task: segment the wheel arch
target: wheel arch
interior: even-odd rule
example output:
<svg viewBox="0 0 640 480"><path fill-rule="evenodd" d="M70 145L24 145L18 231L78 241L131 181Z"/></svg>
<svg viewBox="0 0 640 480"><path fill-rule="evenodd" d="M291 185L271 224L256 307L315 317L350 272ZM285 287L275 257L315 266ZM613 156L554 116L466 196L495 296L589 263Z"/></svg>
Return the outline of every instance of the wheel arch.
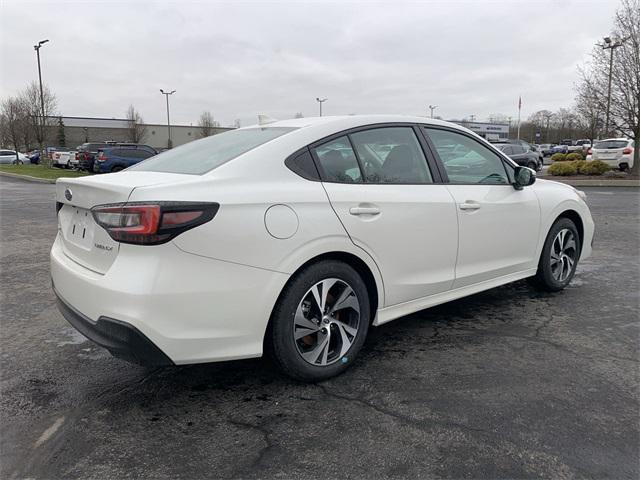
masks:
<svg viewBox="0 0 640 480"><path fill-rule="evenodd" d="M365 260L353 253L339 250L335 250L319 254L310 258L296 268L282 288L271 310L263 339L263 344L268 337L273 318L273 313L287 287L299 272L311 265L326 260L335 260L343 262L354 268L364 281L369 294L370 314L371 318L369 320L371 324L376 317L378 308L383 299L381 296L383 292L383 286L381 283L381 278L377 278L375 274Z"/></svg>
<svg viewBox="0 0 640 480"><path fill-rule="evenodd" d="M560 213L553 222L552 225L561 218L566 218L570 220L575 224L578 231L580 242L580 253L582 253L582 249L584 244L584 223L581 216L576 210L571 209L567 209Z"/></svg>

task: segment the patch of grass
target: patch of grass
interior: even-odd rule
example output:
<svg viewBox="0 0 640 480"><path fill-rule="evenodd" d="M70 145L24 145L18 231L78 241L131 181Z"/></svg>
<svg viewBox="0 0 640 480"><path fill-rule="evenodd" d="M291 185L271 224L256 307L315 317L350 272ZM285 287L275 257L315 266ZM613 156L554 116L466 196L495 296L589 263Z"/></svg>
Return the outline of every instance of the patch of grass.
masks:
<svg viewBox="0 0 640 480"><path fill-rule="evenodd" d="M55 179L63 177L78 177L87 175L87 172L82 172L73 170L69 170L57 168L52 168L42 165L0 165L0 172L4 172L46 179Z"/></svg>

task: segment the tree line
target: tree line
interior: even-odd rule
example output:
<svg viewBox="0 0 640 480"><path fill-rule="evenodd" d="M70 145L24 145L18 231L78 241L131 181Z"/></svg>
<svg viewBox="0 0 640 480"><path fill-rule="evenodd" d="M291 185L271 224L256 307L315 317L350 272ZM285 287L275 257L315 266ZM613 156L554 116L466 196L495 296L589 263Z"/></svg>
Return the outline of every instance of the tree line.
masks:
<svg viewBox="0 0 640 480"><path fill-rule="evenodd" d="M23 148L28 151L37 144L41 150L47 140L49 133L54 125L57 108L57 102L56 97L47 86L43 87L41 102L40 89L36 83L32 82L21 92L15 96L6 98L0 102L0 145L11 145L16 153Z"/></svg>

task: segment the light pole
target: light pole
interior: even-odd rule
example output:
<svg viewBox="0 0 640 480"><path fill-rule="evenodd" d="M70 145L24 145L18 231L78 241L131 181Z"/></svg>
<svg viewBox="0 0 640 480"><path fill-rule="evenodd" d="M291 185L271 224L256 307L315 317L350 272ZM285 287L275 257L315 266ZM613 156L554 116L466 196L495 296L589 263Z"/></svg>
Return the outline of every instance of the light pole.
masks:
<svg viewBox="0 0 640 480"><path fill-rule="evenodd" d="M622 39L618 39L614 41L609 37L604 37L604 42L606 43L599 45L604 49L610 49L610 62L609 69L608 88L607 103L606 112L605 131L605 135L609 134L610 111L611 93L612 76L613 60L614 50L622 45L628 38Z"/></svg>
<svg viewBox="0 0 640 480"><path fill-rule="evenodd" d="M169 95L175 94L176 90L172 90L171 92L166 92L162 89L160 89L160 91L166 98L167 119L168 133L168 149L172 149L171 130L170 122L169 105Z"/></svg>
<svg viewBox="0 0 640 480"><path fill-rule="evenodd" d="M319 115L321 118L322 114L322 104L329 99L325 98L320 99L322 98L317 97L316 99L319 104Z"/></svg>
<svg viewBox="0 0 640 480"><path fill-rule="evenodd" d="M430 116L433 120L434 116L434 110L439 106L433 105L429 105L428 107L430 110Z"/></svg>
<svg viewBox="0 0 640 480"><path fill-rule="evenodd" d="M474 122L476 117L474 114L471 114L470 117L471 122Z"/></svg>
<svg viewBox="0 0 640 480"><path fill-rule="evenodd" d="M41 122L41 132L40 137L43 138L44 136L45 114L44 100L41 70L41 67L39 51L42 46L50 40L46 39L38 42L38 44L33 46L37 54L37 59L39 80L39 84L41 105L41 111L42 115ZM40 150L42 150L42 144L39 145Z"/></svg>

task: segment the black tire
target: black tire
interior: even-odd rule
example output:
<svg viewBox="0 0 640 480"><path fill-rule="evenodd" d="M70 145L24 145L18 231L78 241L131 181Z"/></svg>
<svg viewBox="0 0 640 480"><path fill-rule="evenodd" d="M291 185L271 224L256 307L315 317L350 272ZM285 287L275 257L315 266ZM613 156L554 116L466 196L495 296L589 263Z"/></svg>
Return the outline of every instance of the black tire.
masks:
<svg viewBox="0 0 640 480"><path fill-rule="evenodd" d="M338 375L347 369L355 359L365 340L370 322L370 308L367 287L358 273L346 263L327 259L311 265L296 274L285 287L273 311L265 340L265 346L276 364L286 375L298 380L308 382L316 382ZM294 321L298 308L314 286L325 279L337 279L351 287L359 305L359 315L356 333L348 350L327 365L314 365L305 360L299 350L298 342L311 338L313 334L297 340L294 339ZM316 342L320 342L320 336L316 336ZM335 356L337 347L333 346ZM340 341L340 337L336 336L336 341ZM330 329L337 326L329 325Z"/></svg>
<svg viewBox="0 0 640 480"><path fill-rule="evenodd" d="M546 238L541 254L536 275L530 279L533 285L543 290L553 292L562 290L570 283L574 275L578 263L581 250L581 240L577 229L573 221L568 218L562 217L557 220L552 226ZM558 235L562 230L568 230L572 235L575 242L575 256L572 264L570 268L565 270L568 274L563 279L561 273L559 279L554 272L557 272L557 261L555 271L552 265L552 248L557 248L553 245ZM560 267L563 268L564 262Z"/></svg>
<svg viewBox="0 0 640 480"><path fill-rule="evenodd" d="M118 172L123 170L124 168L121 166L115 166L109 171L112 173Z"/></svg>
<svg viewBox="0 0 640 480"><path fill-rule="evenodd" d="M537 163L531 162L530 161L527 165L527 167L535 171L539 170L538 169Z"/></svg>

